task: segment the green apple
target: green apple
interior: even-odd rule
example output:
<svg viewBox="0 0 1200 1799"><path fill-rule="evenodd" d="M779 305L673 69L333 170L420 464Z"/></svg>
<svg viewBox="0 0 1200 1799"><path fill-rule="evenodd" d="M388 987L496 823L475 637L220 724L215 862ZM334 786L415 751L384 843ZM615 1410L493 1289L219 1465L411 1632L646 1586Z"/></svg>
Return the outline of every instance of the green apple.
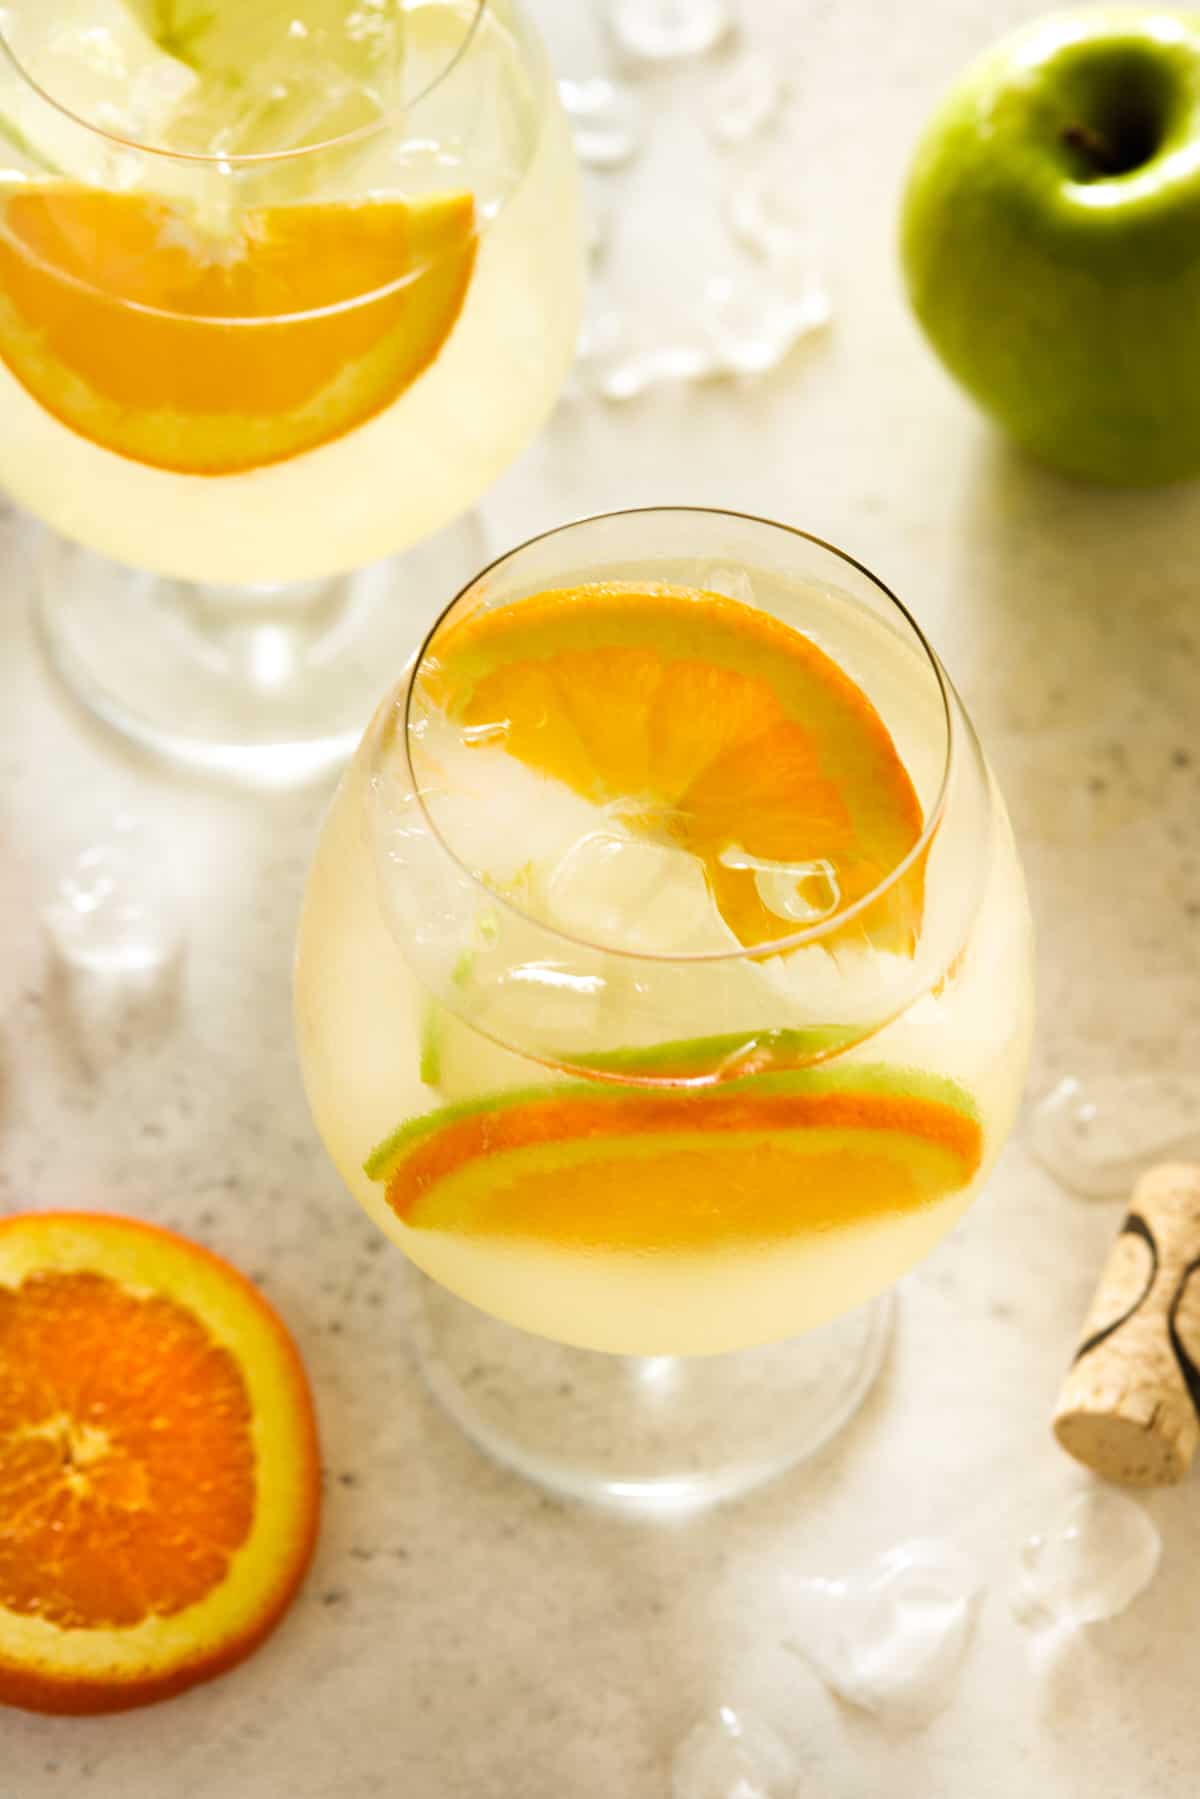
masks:
<svg viewBox="0 0 1200 1799"><path fill-rule="evenodd" d="M1107 483L1149 485L1200 473L1200 16L1122 7L1053 14L1003 40L963 75L931 121L916 152L902 209L901 256L915 316L948 369L1017 443L1061 471Z"/></svg>

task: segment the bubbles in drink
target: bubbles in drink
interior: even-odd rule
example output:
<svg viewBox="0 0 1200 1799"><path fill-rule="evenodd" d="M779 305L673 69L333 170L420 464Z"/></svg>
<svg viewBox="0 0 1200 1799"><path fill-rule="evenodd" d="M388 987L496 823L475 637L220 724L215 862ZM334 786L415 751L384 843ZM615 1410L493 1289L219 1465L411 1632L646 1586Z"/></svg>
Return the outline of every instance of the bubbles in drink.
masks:
<svg viewBox="0 0 1200 1799"><path fill-rule="evenodd" d="M1142 1505L1124 1494L1096 1488L1075 1495L1050 1517L1045 1528L1029 1536L1021 1547L1017 1577L1011 1596L1012 1610L1019 1621L1031 1627L1078 1626L1116 1617L1126 1610L1153 1580L1161 1557L1161 1533Z"/></svg>
<svg viewBox="0 0 1200 1799"><path fill-rule="evenodd" d="M796 1627L790 1642L832 1691L851 1704L898 1722L922 1723L947 1705L972 1633L980 1578L972 1559L950 1542L917 1540L894 1547L863 1568L839 1578L811 1578L789 1582L789 1596Z"/></svg>
<svg viewBox="0 0 1200 1799"><path fill-rule="evenodd" d="M143 983L169 968L180 954L183 935L150 848L134 821L124 817L114 821L113 836L82 851L62 874L42 914L46 932L56 954L68 969L117 983L130 979Z"/></svg>
<svg viewBox="0 0 1200 1799"><path fill-rule="evenodd" d="M1063 1186L1086 1198L1125 1196L1149 1162L1173 1155L1188 1156L1200 1152L1200 1080L1189 1076L1144 1074L1103 1077L1088 1081L1066 1076L1043 1098L1032 1114L1029 1137L1032 1153Z"/></svg>
<svg viewBox="0 0 1200 1799"><path fill-rule="evenodd" d="M714 1714L698 1722L680 1744L672 1761L670 1799L794 1799L798 1771L795 1758L778 1736L761 1718L721 1705Z"/></svg>
<svg viewBox="0 0 1200 1799"><path fill-rule="evenodd" d="M716 85L710 121L713 134L719 142L728 145L743 144L766 129L777 115L783 99L783 87L770 60L760 52L746 51Z"/></svg>
<svg viewBox="0 0 1200 1799"><path fill-rule="evenodd" d="M609 20L620 49L636 59L659 62L697 55L710 50L722 40L731 28L733 20L727 0L609 0Z"/></svg>
<svg viewBox="0 0 1200 1799"><path fill-rule="evenodd" d="M574 144L580 160L591 167L614 168L630 161L641 147L643 131L640 101L627 85L601 77L580 81L560 79L559 91L571 123Z"/></svg>

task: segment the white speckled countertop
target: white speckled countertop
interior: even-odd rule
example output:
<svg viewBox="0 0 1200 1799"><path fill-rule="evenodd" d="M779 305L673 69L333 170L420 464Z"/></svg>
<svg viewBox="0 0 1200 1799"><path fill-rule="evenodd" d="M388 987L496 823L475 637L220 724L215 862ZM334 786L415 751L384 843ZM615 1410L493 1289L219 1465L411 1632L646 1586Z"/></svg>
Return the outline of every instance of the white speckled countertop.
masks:
<svg viewBox="0 0 1200 1799"><path fill-rule="evenodd" d="M803 1799L1058 1799L1191 1799L1198 1782L1193 1636L1200 1599L1200 1509L1195 1481L1149 1502L1164 1535L1163 1573L1125 1617L1089 1630L1045 1670L996 1589L987 1597L952 1706L923 1731L888 1728L835 1702L791 1653L779 1571L836 1572L908 1535L952 1530L1055 1461L1045 1421L1119 1203L1079 1203L1030 1163L1019 1132L976 1211L905 1287L888 1370L852 1428L816 1461L754 1497L683 1525L646 1525L551 1501L483 1460L429 1402L406 1351L402 1264L342 1193L311 1132L292 1055L287 967L298 898L325 793L254 800L159 775L88 729L53 689L29 635L16 519L0 514L0 1181L0 1207L101 1205L164 1220L220 1248L258 1278L298 1335L317 1390L328 1470L325 1527L314 1572L293 1613L261 1653L231 1676L162 1707L101 1722L0 1717L0 1796L13 1799L666 1799L670 1750L696 1716L723 1701L770 1720L801 1756ZM929 0L902 14L868 0L740 0L750 33L786 56L808 123L802 167L828 220L835 326L762 387L661 393L625 411L572 402L486 504L486 528L497 547L577 511L668 498L729 505L788 518L840 543L878 569L920 616L963 690L1009 794L1039 924L1040 1030L1033 1077L1200 1066L1200 498L1196 489L1112 496L1063 483L1009 454L947 384L904 315L893 256L894 209L906 154L937 89L1003 24L1039 10L1021 0ZM38 937L37 909L59 866L124 807L161 835L183 887L188 949L176 1001L99 1048L81 1049ZM648 161L611 188L634 237L666 195L686 233L695 88L666 75L646 85L655 132ZM583 9L539 3L564 74L595 72L596 43ZM993 1558L1021 1533L999 1521L988 1528Z"/></svg>

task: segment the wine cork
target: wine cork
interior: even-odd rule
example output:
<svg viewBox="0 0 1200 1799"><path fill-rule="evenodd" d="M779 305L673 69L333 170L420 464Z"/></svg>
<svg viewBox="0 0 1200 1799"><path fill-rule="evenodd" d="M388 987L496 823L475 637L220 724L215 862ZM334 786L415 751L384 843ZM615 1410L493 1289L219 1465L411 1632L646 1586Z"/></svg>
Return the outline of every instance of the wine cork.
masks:
<svg viewBox="0 0 1200 1799"><path fill-rule="evenodd" d="M1102 1477L1136 1487L1177 1483L1187 1472L1200 1439L1200 1165L1164 1164L1151 1169L1137 1184L1127 1216L1110 1253L1083 1328L1079 1349L1059 1397L1052 1423L1061 1447Z"/></svg>

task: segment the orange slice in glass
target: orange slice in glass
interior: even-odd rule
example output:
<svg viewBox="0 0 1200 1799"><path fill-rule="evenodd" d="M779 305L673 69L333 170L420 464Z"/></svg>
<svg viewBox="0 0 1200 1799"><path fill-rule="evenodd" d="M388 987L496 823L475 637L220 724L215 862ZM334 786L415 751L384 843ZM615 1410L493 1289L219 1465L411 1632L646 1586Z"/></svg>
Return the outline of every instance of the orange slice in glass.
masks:
<svg viewBox="0 0 1200 1799"><path fill-rule="evenodd" d="M549 592L494 610L478 610L444 632L422 670L419 693L461 726L470 745L502 745L507 753L601 806L618 806L623 823L648 837L688 850L702 860L715 903L742 945L760 947L804 928L806 906L833 921L900 869L921 839L921 804L886 726L865 693L816 643L786 623L724 595L665 585L614 583ZM897 954L912 954L923 913L923 858L916 856L879 897L825 940L844 943L851 934ZM794 879L801 905L784 914L763 902L762 864L773 881Z"/></svg>
<svg viewBox="0 0 1200 1799"><path fill-rule="evenodd" d="M690 1093L575 1083L496 1095L414 1118L378 1149L366 1165L369 1176L386 1184L388 1203L409 1228L496 1239L521 1239L587 1251L716 1250L774 1243L916 1209L964 1189L979 1169L984 1139L971 1095L947 1080L910 1070L864 1066L842 1071L810 1070L754 1077Z"/></svg>
<svg viewBox="0 0 1200 1799"><path fill-rule="evenodd" d="M79 434L128 458L163 469L206 475L232 474L280 461L339 437L391 404L436 358L460 313L472 274L476 245L474 203L469 193L423 200L293 205L243 213L231 233L207 234L180 208L147 196L47 182L9 192L0 209L0 357L42 406Z"/></svg>
<svg viewBox="0 0 1200 1799"><path fill-rule="evenodd" d="M63 1213L0 1219L0 1702L50 1713L95 1713L127 1709L165 1698L229 1668L256 1648L277 1624L297 1590L312 1555L319 1514L319 1458L312 1400L299 1356L283 1324L255 1289L224 1262L169 1232L114 1216Z"/></svg>

